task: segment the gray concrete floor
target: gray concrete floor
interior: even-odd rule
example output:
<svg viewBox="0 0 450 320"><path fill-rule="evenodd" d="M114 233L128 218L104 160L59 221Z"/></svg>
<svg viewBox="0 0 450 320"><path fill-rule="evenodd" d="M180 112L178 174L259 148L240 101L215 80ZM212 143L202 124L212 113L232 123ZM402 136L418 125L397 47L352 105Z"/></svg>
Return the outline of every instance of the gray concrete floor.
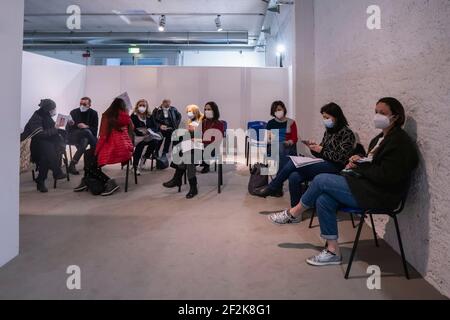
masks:
<svg viewBox="0 0 450 320"><path fill-rule="evenodd" d="M131 183L128 195L122 191L109 198L94 197L88 193L74 194L71 189L79 183L80 177L74 177L70 183L60 182L56 191L52 189L48 194L37 194L29 173L21 176L20 255L0 270L0 299L444 299L441 295L414 271L412 280L408 281L403 276L400 257L382 241L381 248L375 248L369 228L365 227L360 248L353 267L350 280L343 279L346 265L318 268L309 266L304 262L306 258L318 252L323 245L318 228L308 229L306 220L301 225L281 227L272 225L267 219L267 212L288 206L288 195L283 199L262 199L251 197L247 192L248 175L231 167L225 169L223 193L218 196L216 186L217 178L214 173L199 176L200 196L192 200L186 200L187 187L180 193L162 188L161 183L169 179L173 171L169 169L163 172L146 172L140 177L138 187ZM355 232L348 219L340 223L344 260L348 260ZM373 264L379 265L383 273L381 290L368 291L366 268ZM81 269L81 291L69 291L66 287L68 265L78 265ZM123 186L125 173L117 167L111 167L106 171Z"/></svg>

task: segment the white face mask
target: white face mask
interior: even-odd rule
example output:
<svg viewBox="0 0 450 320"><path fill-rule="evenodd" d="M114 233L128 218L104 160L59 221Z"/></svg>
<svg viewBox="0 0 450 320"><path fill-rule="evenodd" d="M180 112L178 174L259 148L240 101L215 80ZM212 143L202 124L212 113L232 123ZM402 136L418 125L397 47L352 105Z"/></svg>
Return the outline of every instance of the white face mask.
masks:
<svg viewBox="0 0 450 320"><path fill-rule="evenodd" d="M192 120L192 118L193 120L195 116L193 112L188 112L187 114L188 118Z"/></svg>
<svg viewBox="0 0 450 320"><path fill-rule="evenodd" d="M147 107L139 107L138 109L139 113L143 114L144 113L145 113L147 109L145 108Z"/></svg>
<svg viewBox="0 0 450 320"><path fill-rule="evenodd" d="M391 122L390 117L380 114L376 114L374 117L374 124L375 128L383 130L387 128L391 125Z"/></svg>
<svg viewBox="0 0 450 320"><path fill-rule="evenodd" d="M53 117L57 115L57 113L56 109L52 109L54 110L49 111L50 116Z"/></svg>
<svg viewBox="0 0 450 320"><path fill-rule="evenodd" d="M284 111L279 111L275 112L275 117L278 119L280 119L284 118L285 115Z"/></svg>
<svg viewBox="0 0 450 320"><path fill-rule="evenodd" d="M205 113L205 117L208 119L213 119L214 115L214 112L211 110L206 110Z"/></svg>
<svg viewBox="0 0 450 320"><path fill-rule="evenodd" d="M324 125L327 129L331 129L334 128L335 125L332 119L324 119L323 121Z"/></svg>
<svg viewBox="0 0 450 320"><path fill-rule="evenodd" d="M84 106L80 106L80 111L83 113L88 111L90 109L88 107Z"/></svg>

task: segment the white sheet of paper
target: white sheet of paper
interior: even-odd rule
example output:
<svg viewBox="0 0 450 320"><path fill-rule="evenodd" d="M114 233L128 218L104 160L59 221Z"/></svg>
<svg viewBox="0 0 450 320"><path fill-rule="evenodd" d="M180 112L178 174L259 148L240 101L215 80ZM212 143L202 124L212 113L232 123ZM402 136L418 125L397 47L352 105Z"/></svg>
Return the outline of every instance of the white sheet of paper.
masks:
<svg viewBox="0 0 450 320"><path fill-rule="evenodd" d="M298 168L299 168L314 164L319 163L326 162L322 159L306 157L298 157L290 156L290 158L293 162L297 169Z"/></svg>
<svg viewBox="0 0 450 320"><path fill-rule="evenodd" d="M65 128L67 126L68 122L72 120L72 117L69 115L58 114L57 116L56 123L56 127L59 128Z"/></svg>
<svg viewBox="0 0 450 320"><path fill-rule="evenodd" d="M123 99L126 105L128 110L132 110L133 106L132 105L131 100L128 94L128 92L125 92L123 93L116 98L118 98L122 99L122 101Z"/></svg>

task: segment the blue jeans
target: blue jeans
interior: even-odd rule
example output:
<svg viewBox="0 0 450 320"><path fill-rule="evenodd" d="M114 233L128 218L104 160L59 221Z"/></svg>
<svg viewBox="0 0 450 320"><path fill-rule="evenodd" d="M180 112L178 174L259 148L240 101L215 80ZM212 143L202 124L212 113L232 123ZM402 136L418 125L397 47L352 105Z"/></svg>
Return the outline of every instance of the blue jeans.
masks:
<svg viewBox="0 0 450 320"><path fill-rule="evenodd" d="M316 208L317 213L319 220L321 232L321 237L327 240L338 240L338 227L336 214L339 208L345 207L358 208L358 204L351 191L344 176L329 174L319 174L313 181L301 199L301 203L304 208Z"/></svg>
<svg viewBox="0 0 450 320"><path fill-rule="evenodd" d="M302 194L301 186L304 182L311 181L319 174L324 173L339 173L342 168L338 165L327 161L300 168L296 168L293 162L287 157L288 161L278 173L275 179L269 184L269 188L274 191L282 188L284 182L289 179L289 187L291 202L291 207L295 207L300 201Z"/></svg>

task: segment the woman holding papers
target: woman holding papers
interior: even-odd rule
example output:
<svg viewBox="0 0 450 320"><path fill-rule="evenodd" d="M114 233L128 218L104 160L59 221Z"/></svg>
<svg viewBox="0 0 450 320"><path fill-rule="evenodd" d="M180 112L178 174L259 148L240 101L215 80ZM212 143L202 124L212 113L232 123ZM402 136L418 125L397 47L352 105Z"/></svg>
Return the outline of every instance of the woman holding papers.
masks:
<svg viewBox="0 0 450 320"><path fill-rule="evenodd" d="M322 142L318 144L312 141L302 141L316 158L293 158L293 161L288 161L286 165L282 168L275 178L268 186L264 187L257 192L257 196L266 197L276 195L277 191L281 188L284 182L289 179L289 186L291 201L291 206L296 206L299 202L302 195L301 186L304 182L312 181L316 175L323 173L339 173L346 165L355 147L355 136L352 130L348 126L348 122L340 107L334 103L329 103L322 108L321 112L323 119L323 123L326 129Z"/></svg>
<svg viewBox="0 0 450 320"><path fill-rule="evenodd" d="M172 179L169 181L163 184L164 187L169 188L181 187L182 183L182 178L186 169L189 182L190 186L190 190L186 196L186 198L190 199L194 197L198 194L198 190L197 183L195 168L194 157L191 157L189 163L181 163L177 164L173 162L171 166L175 168L176 170ZM186 112L188 119L186 123L186 128L189 132L191 138L193 142L196 142L195 139L197 136L201 137L201 134L195 133L202 129L202 122L204 115L200 112L200 108L196 105L188 105L186 108ZM191 152L193 156L195 148L190 150L183 150L186 152ZM181 148L187 144L185 140L184 143L180 144Z"/></svg>
<svg viewBox="0 0 450 320"><path fill-rule="evenodd" d="M137 175L140 175L140 171L143 167L145 159L149 159L154 152L158 147L162 137L156 136L156 132L159 131L150 111L148 101L143 99L138 101L135 107L134 112L131 118L134 128L135 140L134 138L135 149L133 159L134 170L136 170ZM143 151L147 147L144 157L142 157Z"/></svg>
<svg viewBox="0 0 450 320"><path fill-rule="evenodd" d="M395 210L399 206L407 191L412 173L418 163L418 153L415 145L408 135L402 128L405 122L405 112L401 103L396 98L383 98L376 105L374 121L375 128L383 131L370 143L368 156L364 160L359 156L353 156L346 168L341 175L323 174L317 176L301 199L300 203L291 209L274 214L269 217L271 221L277 224L286 224L300 222L303 212L311 208L316 208L320 224L321 237L327 241L326 248L319 254L307 259L307 263L317 266L336 265L342 262L338 246L338 231L336 217L337 210L342 207L358 208L366 210L373 209Z"/></svg>
<svg viewBox="0 0 450 320"><path fill-rule="evenodd" d="M21 136L21 141L31 137L31 156L32 160L38 167L38 176L35 180L37 184L37 190L43 193L49 192L45 184L49 170L53 171L53 177L58 180L68 177L61 171L61 156L65 149L65 139L62 135L62 131L57 129L55 122L52 117L56 116L56 104L53 100L45 99L39 103L39 110L35 111L33 115L27 123Z"/></svg>

